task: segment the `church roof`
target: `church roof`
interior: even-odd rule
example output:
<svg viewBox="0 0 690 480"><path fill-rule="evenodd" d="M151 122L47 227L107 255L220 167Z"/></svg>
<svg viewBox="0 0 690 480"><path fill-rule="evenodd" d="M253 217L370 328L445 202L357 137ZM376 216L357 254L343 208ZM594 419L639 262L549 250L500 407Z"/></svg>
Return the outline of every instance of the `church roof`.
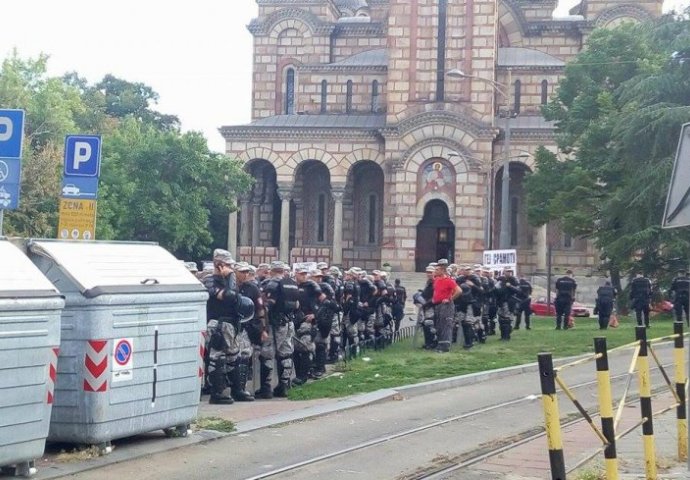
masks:
<svg viewBox="0 0 690 480"><path fill-rule="evenodd" d="M249 127L298 128L346 128L369 129L377 129L385 126L385 115L367 114L321 114L319 115L279 115L263 118L255 121L248 125Z"/></svg>
<svg viewBox="0 0 690 480"><path fill-rule="evenodd" d="M330 65L347 66L388 66L388 54L386 48L378 49L366 51L356 54L338 62L336 62Z"/></svg>
<svg viewBox="0 0 690 480"><path fill-rule="evenodd" d="M565 67L564 61L546 53L533 49L521 47L503 47L498 49L497 63L499 67L517 67L521 68L530 67Z"/></svg>

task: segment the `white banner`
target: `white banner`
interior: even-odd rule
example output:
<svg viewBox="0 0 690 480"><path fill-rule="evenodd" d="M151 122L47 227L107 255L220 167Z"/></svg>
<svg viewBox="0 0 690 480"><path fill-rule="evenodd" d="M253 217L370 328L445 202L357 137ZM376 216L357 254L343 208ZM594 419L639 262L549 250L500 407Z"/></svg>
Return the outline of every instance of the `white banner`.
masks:
<svg viewBox="0 0 690 480"><path fill-rule="evenodd" d="M483 256L483 265L495 271L501 271L507 268L512 268L515 273L517 273L517 254L515 249L511 249L509 250L492 250L484 251Z"/></svg>
<svg viewBox="0 0 690 480"><path fill-rule="evenodd" d="M298 263L294 263L292 267L294 272L299 268L305 268L309 270L310 271L316 269L317 269L317 262L296 262Z"/></svg>

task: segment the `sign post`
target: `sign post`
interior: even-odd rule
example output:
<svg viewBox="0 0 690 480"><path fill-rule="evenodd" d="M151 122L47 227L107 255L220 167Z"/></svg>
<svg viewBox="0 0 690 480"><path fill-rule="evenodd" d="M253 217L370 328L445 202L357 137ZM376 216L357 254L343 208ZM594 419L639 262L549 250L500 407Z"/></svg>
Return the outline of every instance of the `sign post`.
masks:
<svg viewBox="0 0 690 480"><path fill-rule="evenodd" d="M58 231L58 238L62 239L83 240L91 240L95 239L96 208L101 157L101 137L93 135L71 135L66 137L65 143L64 174L62 183Z"/></svg>
<svg viewBox="0 0 690 480"><path fill-rule="evenodd" d="M25 111L13 109L2 109L0 113L0 237L3 233L4 210L13 210L18 208L19 204L21 173L21 162Z"/></svg>

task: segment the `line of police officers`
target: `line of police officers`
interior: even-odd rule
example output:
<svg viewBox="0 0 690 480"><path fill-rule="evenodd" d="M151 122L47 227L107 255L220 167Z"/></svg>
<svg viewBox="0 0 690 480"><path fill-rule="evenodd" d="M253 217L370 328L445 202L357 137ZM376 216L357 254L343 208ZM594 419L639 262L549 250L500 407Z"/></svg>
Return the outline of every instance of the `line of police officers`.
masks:
<svg viewBox="0 0 690 480"><path fill-rule="evenodd" d="M362 341L382 347L391 342L393 332L399 328L407 293L398 280L394 286L388 282L387 272L373 271L371 275L355 266L342 276L338 268L319 262L316 269L296 268L293 277L287 265L280 261L260 265L256 268L244 262L235 262L228 250L216 249L213 258L213 271L199 276L209 292L207 307L207 332L206 377L210 394L210 403L229 404L235 401L253 401L255 396L260 398L285 397L291 385L303 385L309 378L318 379L325 373L326 363L338 360L345 349L356 350ZM258 350L260 388L252 394L246 390L247 381L251 378L253 350ZM277 369L277 387L271 388L274 362Z"/></svg>
<svg viewBox="0 0 690 480"><path fill-rule="evenodd" d="M650 327L650 312L653 293L652 281L641 273L637 273L630 283L629 297L631 309L635 312L636 321L638 326ZM687 271L681 269L673 280L669 289L669 296L673 304L674 316L676 321L684 321L690 327L690 319L688 315L688 308L690 300L690 276ZM599 317L600 329L606 329L615 304L617 293L608 280L604 286L600 287L597 292L595 312Z"/></svg>
<svg viewBox="0 0 690 480"><path fill-rule="evenodd" d="M510 341L512 329L519 329L524 316L526 330L532 329L530 323L532 286L525 278L517 279L512 268L504 269L501 275L495 278L492 270L481 265L463 265L449 264L447 259L442 259L430 264L426 267L427 281L426 286L412 297L418 309L418 323L424 332L424 349L434 349L440 353L448 352L452 343L462 342L464 349L471 349L475 342L484 343L489 335L495 335L497 323L501 340Z"/></svg>

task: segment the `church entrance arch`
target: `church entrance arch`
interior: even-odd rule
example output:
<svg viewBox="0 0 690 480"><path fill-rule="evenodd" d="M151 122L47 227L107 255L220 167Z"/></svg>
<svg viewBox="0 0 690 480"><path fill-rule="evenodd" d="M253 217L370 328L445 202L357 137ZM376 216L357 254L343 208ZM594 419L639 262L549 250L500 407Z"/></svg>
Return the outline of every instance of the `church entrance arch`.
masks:
<svg viewBox="0 0 690 480"><path fill-rule="evenodd" d="M450 219L448 206L444 201L437 199L432 199L425 205L424 216L417 226L417 235L415 261L417 271L424 271L428 264L442 258L446 258L450 263L454 262L455 242L455 227L453 223Z"/></svg>

